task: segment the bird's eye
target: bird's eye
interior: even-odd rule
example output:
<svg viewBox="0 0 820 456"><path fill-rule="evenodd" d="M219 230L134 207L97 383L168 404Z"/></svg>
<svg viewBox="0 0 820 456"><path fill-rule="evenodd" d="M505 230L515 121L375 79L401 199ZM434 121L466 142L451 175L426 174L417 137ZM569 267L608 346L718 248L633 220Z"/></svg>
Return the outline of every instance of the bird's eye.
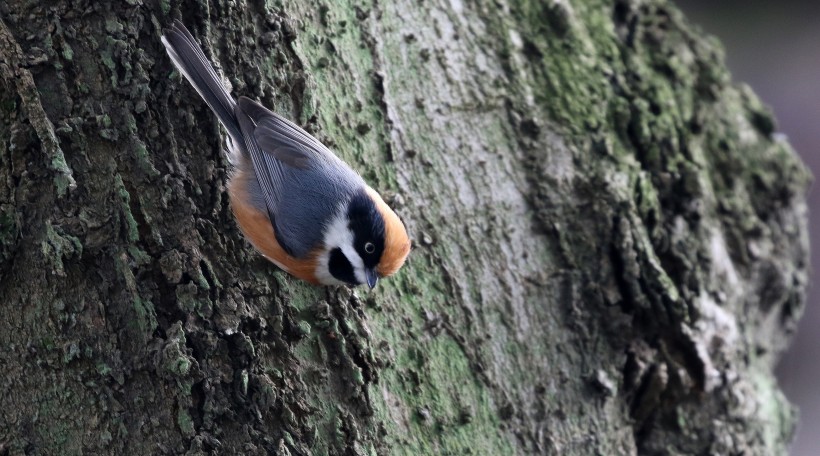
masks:
<svg viewBox="0 0 820 456"><path fill-rule="evenodd" d="M371 242L366 242L364 246L364 249L366 253L370 254L374 253L375 249L375 245Z"/></svg>

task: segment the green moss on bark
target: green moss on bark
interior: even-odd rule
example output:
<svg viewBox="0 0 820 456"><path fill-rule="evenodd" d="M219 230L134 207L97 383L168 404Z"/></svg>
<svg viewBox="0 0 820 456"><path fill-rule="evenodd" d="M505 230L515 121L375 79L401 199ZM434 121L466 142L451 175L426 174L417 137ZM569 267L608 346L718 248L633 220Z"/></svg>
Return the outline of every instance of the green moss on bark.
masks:
<svg viewBox="0 0 820 456"><path fill-rule="evenodd" d="M0 52L7 63L0 72L0 295L11 310L0 326L4 340L2 389L4 421L22 424L0 437L15 452L34 446L43 453L442 454L622 454L648 452L772 454L786 448L794 415L773 381L771 368L802 307L807 259L804 192L809 176L777 131L771 115L747 88L730 83L718 44L693 30L673 7L663 1L485 2L317 2L181 2L56 5L47 17L22 2L1 6ZM291 278L258 256L236 229L225 194L228 165L221 151L224 133L191 88L173 73L158 41L163 22L180 16L217 61L238 95L254 96L317 134L386 196L407 224L415 246L407 265L372 293L310 286ZM59 416L66 409L76 410L72 422Z"/></svg>

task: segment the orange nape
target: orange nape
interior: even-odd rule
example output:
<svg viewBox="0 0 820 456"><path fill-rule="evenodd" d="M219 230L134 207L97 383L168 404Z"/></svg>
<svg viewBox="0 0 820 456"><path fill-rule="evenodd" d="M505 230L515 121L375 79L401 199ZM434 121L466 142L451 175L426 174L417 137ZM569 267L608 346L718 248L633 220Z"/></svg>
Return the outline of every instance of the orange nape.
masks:
<svg viewBox="0 0 820 456"><path fill-rule="evenodd" d="M246 172L238 170L230 180L228 186L229 197L233 213L241 230L257 250L270 261L297 278L304 280L316 285L320 284L315 274L318 261L318 251L313 251L304 259L298 259L288 254L277 241L272 224L268 215L247 203L249 199L246 191L248 176Z"/></svg>
<svg viewBox="0 0 820 456"><path fill-rule="evenodd" d="M385 222L385 237L384 250L377 269L377 273L382 277L386 277L392 275L401 268L410 252L411 247L411 243L403 224L393 210L388 206L377 192L367 185L366 190L375 203L377 209L382 216Z"/></svg>

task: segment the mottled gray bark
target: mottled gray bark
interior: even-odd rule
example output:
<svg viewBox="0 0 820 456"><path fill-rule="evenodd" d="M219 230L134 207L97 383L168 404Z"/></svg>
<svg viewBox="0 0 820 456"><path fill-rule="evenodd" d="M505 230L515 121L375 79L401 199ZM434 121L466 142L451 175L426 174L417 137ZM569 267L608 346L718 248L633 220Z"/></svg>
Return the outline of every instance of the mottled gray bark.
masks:
<svg viewBox="0 0 820 456"><path fill-rule="evenodd" d="M0 335L0 454L730 454L769 455L784 452L796 418L771 373L803 307L807 265L806 172L786 142L776 136L772 116L747 88L731 83L718 44L691 28L669 2L658 0L313 2L224 0L204 1L49 2L13 0L0 3ZM158 36L172 18L181 18L222 66L236 94L256 97L317 133L396 206L416 243L407 266L372 293L342 288L317 288L295 281L255 254L234 226L225 192L227 165L216 120L165 57Z"/></svg>

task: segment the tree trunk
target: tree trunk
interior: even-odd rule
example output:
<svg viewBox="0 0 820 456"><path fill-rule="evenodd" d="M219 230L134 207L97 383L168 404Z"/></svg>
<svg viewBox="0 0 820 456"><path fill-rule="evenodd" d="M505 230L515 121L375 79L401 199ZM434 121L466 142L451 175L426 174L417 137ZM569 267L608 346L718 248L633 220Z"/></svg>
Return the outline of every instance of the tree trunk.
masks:
<svg viewBox="0 0 820 456"><path fill-rule="evenodd" d="M786 452L796 416L771 373L802 309L807 278L806 171L776 128L770 113L747 88L730 82L718 43L695 30L664 0L421 1L152 0L50 2L10 0L0 3L0 283L3 311L0 321L0 454L313 454L561 454L774 454ZM194 91L172 68L158 37L173 18L181 18L220 65L235 94L257 98L315 133L393 202L415 242L406 267L372 292L310 285L292 279L253 251L232 220L225 189L228 168L217 121Z"/></svg>

